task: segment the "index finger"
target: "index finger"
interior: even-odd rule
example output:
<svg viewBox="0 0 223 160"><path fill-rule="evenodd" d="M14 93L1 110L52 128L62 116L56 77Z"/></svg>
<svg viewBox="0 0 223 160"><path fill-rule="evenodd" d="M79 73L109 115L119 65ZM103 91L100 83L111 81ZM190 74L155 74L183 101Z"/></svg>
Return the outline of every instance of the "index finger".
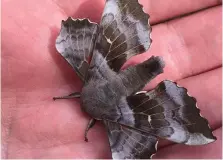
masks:
<svg viewBox="0 0 223 160"><path fill-rule="evenodd" d="M153 24L160 23L160 22L190 13L195 12L200 10L218 5L222 3L221 0L195 0L197 1L191 0L182 0L178 1L174 0L139 0L139 3L143 5L145 11L150 14L150 23ZM75 18L89 18L93 21L99 22L104 5L106 2L106 0L77 0L73 1L67 0L55 0L55 2L67 15L68 16L72 16Z"/></svg>
<svg viewBox="0 0 223 160"><path fill-rule="evenodd" d="M221 4L221 0L195 0L197 1L191 0L182 0L178 1L174 0L139 0L140 3L144 5L145 9L150 15L150 23L153 24L154 24L169 20L169 19L173 19L174 17L178 17L183 15L201 10L207 8L215 6Z"/></svg>

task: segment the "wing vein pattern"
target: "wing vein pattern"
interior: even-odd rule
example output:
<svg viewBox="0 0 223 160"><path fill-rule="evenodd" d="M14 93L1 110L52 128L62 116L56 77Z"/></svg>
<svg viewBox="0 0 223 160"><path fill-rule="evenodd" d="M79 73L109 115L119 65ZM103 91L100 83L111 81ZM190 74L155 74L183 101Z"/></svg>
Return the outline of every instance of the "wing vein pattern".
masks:
<svg viewBox="0 0 223 160"><path fill-rule="evenodd" d="M155 154L157 145L158 142L156 137L147 133L143 133L143 132L126 127L114 122L104 121L104 123L107 129L108 133L109 142L111 147L112 155L113 159L147 159L151 158L152 155Z"/></svg>
<svg viewBox="0 0 223 160"><path fill-rule="evenodd" d="M126 105L121 105L122 115L118 123L149 133L153 135L173 141L178 143L182 143L190 145L201 145L210 143L216 140L216 137L214 137L206 119L200 115L200 111L197 107L197 103L195 98L188 95L187 91L184 87L179 87L176 83L166 80L159 84L155 89L148 92L142 92L126 97Z"/></svg>
<svg viewBox="0 0 223 160"><path fill-rule="evenodd" d="M124 63L131 57L135 55L140 54L144 52L149 49L151 42L150 36L151 28L148 23L149 15L144 12L141 4L138 3L138 0L107 0L100 24L100 31L95 48L94 56L99 56L103 57L103 61L100 60L100 65L96 62L91 62L98 64L98 68L102 67L105 62L113 71L118 72ZM99 61L96 57L94 61Z"/></svg>
<svg viewBox="0 0 223 160"><path fill-rule="evenodd" d="M89 66L89 61L92 55L94 47L98 32L98 25L95 23L90 22L88 19L72 19L70 16L66 21L62 21L61 30L59 35L56 40L56 47L57 51L61 54L74 69L82 81L85 81L85 79Z"/></svg>

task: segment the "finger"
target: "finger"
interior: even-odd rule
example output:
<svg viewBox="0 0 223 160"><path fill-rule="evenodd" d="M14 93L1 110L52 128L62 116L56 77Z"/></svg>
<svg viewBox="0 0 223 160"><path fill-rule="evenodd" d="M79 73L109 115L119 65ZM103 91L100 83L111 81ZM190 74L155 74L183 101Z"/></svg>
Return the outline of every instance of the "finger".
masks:
<svg viewBox="0 0 223 160"><path fill-rule="evenodd" d="M185 87L188 89L189 94L197 99L197 105L198 107L201 111L201 115L207 119L212 130L214 130L222 126L222 116L221 111L222 107L222 95L221 90L222 86L222 82L221 78L222 74L222 68L219 68L203 74L181 80L177 82L180 86ZM159 148L163 148L165 146L172 144L172 142L168 141L161 141L159 144Z"/></svg>
<svg viewBox="0 0 223 160"><path fill-rule="evenodd" d="M105 2L104 0L77 0L73 1L67 0L55 0L54 2L59 6L64 13L66 13L67 16L71 16L74 18L88 18L92 21L97 22L99 23L101 18L102 13L104 8Z"/></svg>
<svg viewBox="0 0 223 160"><path fill-rule="evenodd" d="M191 0L183 0L179 1L171 0L149 0L151 1L145 0L139 0L140 3L144 5L145 11L149 13L151 17L150 21L152 24L169 19L174 17L193 12L206 8L220 4L221 4L221 0L199 0L195 1ZM99 22L104 6L106 2L105 0L78 0L74 1L66 0L55 0L55 2L66 14L71 16L71 15L76 18L79 17L83 18L85 17L90 18L96 21L97 22Z"/></svg>
<svg viewBox="0 0 223 160"><path fill-rule="evenodd" d="M221 58L221 17L221 7L216 7L183 18L158 25L153 27L152 37L153 41L151 48L147 53L140 55L131 59L126 65L130 64L139 63L147 59L153 55L157 55L161 56L164 60L166 64L163 74L154 80L153 87L159 82L164 79L178 80L187 77L201 73L212 69L221 66L222 63Z"/></svg>
<svg viewBox="0 0 223 160"><path fill-rule="evenodd" d="M214 134L217 138L218 139L214 142L210 144L201 146L190 146L181 144L177 144L163 148L163 149L158 150L157 154L153 157L160 159L160 158L169 159L221 159L222 153L222 146L221 148L222 142L222 128L220 128L216 130L215 129Z"/></svg>
<svg viewBox="0 0 223 160"><path fill-rule="evenodd" d="M150 19L151 24L158 23L162 22L160 21L165 21L172 18L177 17L193 12L206 8L214 6L221 4L221 1L219 0L196 0L198 1L190 0L182 0L178 1L174 0L164 0L166 1L160 0L149 0L151 1L145 0L140 0L144 5L146 9L150 15L151 18Z"/></svg>

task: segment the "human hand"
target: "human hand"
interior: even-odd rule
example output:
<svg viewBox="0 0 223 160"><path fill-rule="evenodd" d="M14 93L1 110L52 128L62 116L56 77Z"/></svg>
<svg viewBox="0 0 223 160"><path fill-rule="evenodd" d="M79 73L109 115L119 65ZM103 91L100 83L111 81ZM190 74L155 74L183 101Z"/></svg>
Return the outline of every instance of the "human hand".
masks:
<svg viewBox="0 0 223 160"><path fill-rule="evenodd" d="M59 33L61 20L71 16L75 18L89 18L93 21L99 22L104 6L104 0L46 0L32 1L22 0L2 0L2 7L2 127L2 150L3 158L111 158L106 132L102 124L98 123L88 134L89 142L84 142L84 132L90 117L81 111L79 100L62 100L54 102L51 97L63 95L81 90L82 85L76 74L69 65L57 52L55 48L55 39ZM189 146L163 141L159 143L158 153L153 158L221 158L221 97L221 74L222 70L221 47L221 6L219 0L183 0L179 1L173 0L140 0L151 17L150 21L153 26L152 36L153 42L149 51L128 61L127 65L141 62L153 55L161 55L166 63L164 73L152 81L145 89L150 89L163 79L172 79L188 89L190 94L196 97L202 115L208 119L218 141L204 146ZM190 15L166 22L167 19L172 19L178 16L197 11L205 8L209 8Z"/></svg>

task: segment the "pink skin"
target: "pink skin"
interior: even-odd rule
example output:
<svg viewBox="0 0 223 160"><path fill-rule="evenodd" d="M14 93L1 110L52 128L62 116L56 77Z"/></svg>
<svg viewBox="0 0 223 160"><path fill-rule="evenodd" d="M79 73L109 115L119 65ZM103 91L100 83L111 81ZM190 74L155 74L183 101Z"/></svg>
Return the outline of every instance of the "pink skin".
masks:
<svg viewBox="0 0 223 160"><path fill-rule="evenodd" d="M89 143L84 142L84 131L90 117L81 111L79 100L62 100L54 102L51 97L64 95L81 90L82 84L70 66L56 51L54 43L59 32L61 20L70 16L82 18L86 17L99 23L105 0L99 0L30 0L2 0L2 122L2 154L4 158L111 158L109 146L104 127L100 122L88 133ZM145 89L150 89L163 79L170 79L176 81L182 86L187 87L191 95L197 98L198 104L202 115L208 119L218 140L211 144L203 146L186 146L161 140L159 144L158 151L154 158L221 158L221 128L222 124L221 111L221 74L222 70L221 49L221 9L220 0L183 0L179 1L173 0L140 0L151 17L153 28L152 37L153 41L151 49L146 53L135 57L128 61L126 65L135 64L143 61L153 55L161 55L166 63L165 72L150 83ZM163 21L178 16L197 11L205 8L209 8L168 22Z"/></svg>

